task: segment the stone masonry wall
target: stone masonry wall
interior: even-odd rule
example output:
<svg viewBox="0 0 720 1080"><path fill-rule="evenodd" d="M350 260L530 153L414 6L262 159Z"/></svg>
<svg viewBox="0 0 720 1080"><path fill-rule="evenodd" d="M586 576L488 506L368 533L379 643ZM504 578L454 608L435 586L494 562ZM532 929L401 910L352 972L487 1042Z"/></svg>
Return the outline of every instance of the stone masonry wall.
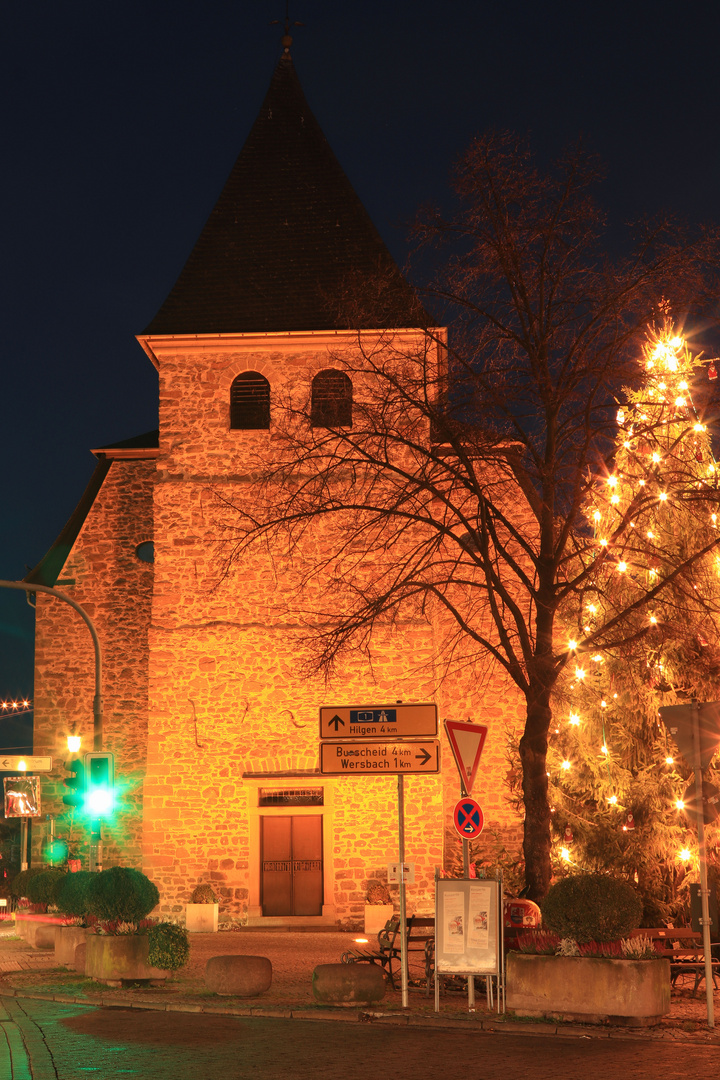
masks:
<svg viewBox="0 0 720 1080"><path fill-rule="evenodd" d="M114 461L89 513L61 575L60 588L84 607L96 626L102 650L104 709L104 748L115 753L117 810L103 829L105 865L120 864L135 866L141 865L140 841L147 727L147 635L151 607L153 566L137 558L136 545L153 538L152 497L155 463L147 460ZM34 753L53 756L54 772L43 777L43 821L33 828L33 862L39 865L47 832L46 814L58 815L56 835L69 839L88 867L88 830L80 815L62 804L68 733L74 730L83 737L81 752L93 750L94 652L90 633L80 616L61 600L37 593L35 678ZM64 579L74 579L74 584L61 584Z"/></svg>
<svg viewBox="0 0 720 1080"><path fill-rule="evenodd" d="M318 339L279 341L269 334L267 343L157 344L161 397L161 453L154 496L156 555L149 670L150 688L147 771L144 792L143 867L160 888L162 910L180 913L196 883L209 879L221 890L223 918L245 920L258 871L251 832L257 825L255 777L264 775L268 784L324 786L333 829L331 860L334 895L326 898L341 923L352 926L361 920L366 878L385 877L385 864L397 858L396 780L388 778L336 779L318 776L318 707L325 704L437 700L441 716L491 723L480 787L489 825L509 843L518 842L520 823L504 798L506 732L516 730L520 711L517 692L498 674L484 684L472 672L440 687L433 659L441 626L416 618L377 634L371 663L357 656L338 671L332 684L299 675L305 620L288 602L300 570L280 552L253 552L224 579L219 571L216 493L232 500L243 494L253 453L273 456L273 432L229 431L229 387L240 370L260 371L269 379L273 395L305 393L313 372L329 365L327 344ZM448 746L444 746L442 776L410 776L406 782L406 858L416 863L416 884L409 889L409 909L432 910L434 869L447 858L445 833L460 786ZM320 531L305 552L309 558L323 553Z"/></svg>

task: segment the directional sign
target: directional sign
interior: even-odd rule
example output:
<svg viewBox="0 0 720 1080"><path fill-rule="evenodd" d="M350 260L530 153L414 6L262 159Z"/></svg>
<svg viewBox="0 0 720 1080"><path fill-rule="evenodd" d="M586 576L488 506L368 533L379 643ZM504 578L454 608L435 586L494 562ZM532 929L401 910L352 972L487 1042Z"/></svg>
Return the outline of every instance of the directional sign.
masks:
<svg viewBox="0 0 720 1080"><path fill-rule="evenodd" d="M432 704L385 705L326 707L320 708L320 738L349 740L373 738L390 740L402 738L438 736L437 706Z"/></svg>
<svg viewBox="0 0 720 1080"><path fill-rule="evenodd" d="M456 804L453 819L456 830L463 840L472 840L479 836L484 826L484 816L480 805L473 799L465 797Z"/></svg>
<svg viewBox="0 0 720 1080"><path fill-rule="evenodd" d="M320 772L325 775L360 776L372 776L419 773L438 773L440 769L440 742L435 740L408 742L387 742L371 741L350 743L324 742L320 744Z"/></svg>
<svg viewBox="0 0 720 1080"><path fill-rule="evenodd" d="M47 756L13 756L7 755L5 756L0 756L0 771L10 771L47 772L52 771L53 765L53 761L52 757Z"/></svg>
<svg viewBox="0 0 720 1080"><path fill-rule="evenodd" d="M444 724L464 789L468 794L472 791L478 767L488 730L487 726L445 720Z"/></svg>

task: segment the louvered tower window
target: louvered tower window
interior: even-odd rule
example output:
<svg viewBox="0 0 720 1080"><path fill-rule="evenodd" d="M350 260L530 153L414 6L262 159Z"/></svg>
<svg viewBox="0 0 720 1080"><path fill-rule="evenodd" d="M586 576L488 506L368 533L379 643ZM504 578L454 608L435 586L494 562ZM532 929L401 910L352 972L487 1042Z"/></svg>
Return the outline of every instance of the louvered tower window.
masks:
<svg viewBox="0 0 720 1080"><path fill-rule="evenodd" d="M268 381L261 373L248 371L237 376L231 385L230 408L230 428L244 430L270 429L270 386Z"/></svg>
<svg viewBox="0 0 720 1080"><path fill-rule="evenodd" d="M311 426L325 428L352 427L352 382L345 373L335 369L327 369L318 373L314 378L312 384L311 413Z"/></svg>

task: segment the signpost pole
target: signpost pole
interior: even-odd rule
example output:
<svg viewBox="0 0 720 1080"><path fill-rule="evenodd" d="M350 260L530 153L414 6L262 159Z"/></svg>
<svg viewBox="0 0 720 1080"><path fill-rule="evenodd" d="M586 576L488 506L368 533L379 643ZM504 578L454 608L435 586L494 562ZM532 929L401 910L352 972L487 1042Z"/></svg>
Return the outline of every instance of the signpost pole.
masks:
<svg viewBox="0 0 720 1080"><path fill-rule="evenodd" d="M707 1021L710 1028L714 1027L714 1015L712 961L709 906L703 802L703 784L701 758L699 714L698 702L694 699L692 703L695 785L700 871L700 886L703 944L704 955L707 1011Z"/></svg>
<svg viewBox="0 0 720 1080"><path fill-rule="evenodd" d="M21 819L21 870L28 870L28 822L26 816Z"/></svg>
<svg viewBox="0 0 720 1080"><path fill-rule="evenodd" d="M465 879L469 879L469 841L463 837L462 843L463 853L463 875ZM467 984L468 994L468 1007L469 1011L474 1011L475 1007L475 989L474 976L468 976ZM468 794L465 783L461 780L461 799Z"/></svg>
<svg viewBox="0 0 720 1080"><path fill-rule="evenodd" d="M407 935L406 912L406 893L404 869L405 857L404 814L404 774L398 773L398 825L400 876L400 916L401 938L401 982L402 1008L409 1008L408 970L407 965Z"/></svg>

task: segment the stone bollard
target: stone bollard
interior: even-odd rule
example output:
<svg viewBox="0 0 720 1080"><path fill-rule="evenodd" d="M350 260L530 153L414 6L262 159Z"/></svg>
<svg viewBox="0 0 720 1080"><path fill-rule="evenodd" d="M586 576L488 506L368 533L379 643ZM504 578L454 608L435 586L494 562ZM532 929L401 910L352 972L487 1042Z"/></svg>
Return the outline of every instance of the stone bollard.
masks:
<svg viewBox="0 0 720 1080"><path fill-rule="evenodd" d="M272 980L272 965L269 959L261 956L243 955L221 955L209 958L205 970L205 982L208 989L222 996L235 995L241 997L254 997L266 992L270 987Z"/></svg>
<svg viewBox="0 0 720 1080"><path fill-rule="evenodd" d="M378 965L367 963L336 963L320 965L314 969L312 982L313 994L317 1002L327 1005L348 1006L377 1003L384 997L386 987L384 973Z"/></svg>
<svg viewBox="0 0 720 1080"><path fill-rule="evenodd" d="M74 969L78 974L85 975L86 969L86 959L87 945L86 940L75 946L74 957Z"/></svg>
<svg viewBox="0 0 720 1080"><path fill-rule="evenodd" d="M39 950L55 949L55 937L56 925L52 923L38 923L35 928L33 946Z"/></svg>

